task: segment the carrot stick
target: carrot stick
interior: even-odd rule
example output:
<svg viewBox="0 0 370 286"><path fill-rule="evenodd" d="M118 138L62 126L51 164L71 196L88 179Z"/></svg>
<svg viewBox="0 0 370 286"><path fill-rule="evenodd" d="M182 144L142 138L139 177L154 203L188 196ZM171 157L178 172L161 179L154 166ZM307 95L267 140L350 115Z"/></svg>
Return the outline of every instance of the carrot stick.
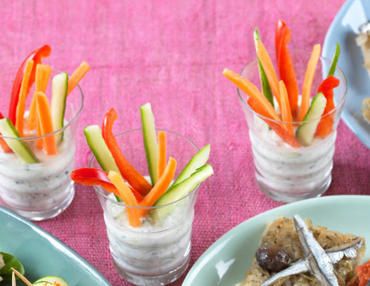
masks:
<svg viewBox="0 0 370 286"><path fill-rule="evenodd" d="M301 104L298 115L298 121L303 121L304 118L309 108L310 103L311 89L317 65L320 58L321 46L318 44L313 47L313 50L307 66L307 67L303 84Z"/></svg>
<svg viewBox="0 0 370 286"><path fill-rule="evenodd" d="M40 121L38 117L37 115L36 129L37 135L39 137L41 136L41 130ZM39 139L36 139L36 148L40 150L43 148L43 139L39 138ZM37 107L37 100L36 102L36 109Z"/></svg>
<svg viewBox="0 0 370 286"><path fill-rule="evenodd" d="M289 102L289 100L287 90L284 81L280 80L279 83L279 88L281 99L281 115L283 123L287 128L288 132L291 136L294 136L294 132L292 122L292 114Z"/></svg>
<svg viewBox="0 0 370 286"><path fill-rule="evenodd" d="M271 129L287 143L293 147L298 147L301 145L300 144L293 134L293 136L290 134L285 126L277 122L262 118L265 122L268 126L269 125ZM261 106L259 102L255 101L253 98L249 98L248 101L248 105L257 113L263 116L264 117L269 118L269 116L266 112L263 106Z"/></svg>
<svg viewBox="0 0 370 286"><path fill-rule="evenodd" d="M266 97L262 95L258 88L252 83L238 74L228 69L224 69L223 74L223 75L233 83L245 93L259 103L262 109L265 111L269 118L273 119L277 121L281 121L271 104Z"/></svg>
<svg viewBox="0 0 370 286"><path fill-rule="evenodd" d="M11 153L12 151L4 139L0 137L0 145L3 151L3 152L7 153ZM3 119L4 117L2 113L0 111L0 119ZM1 137L1 132L0 135Z"/></svg>
<svg viewBox="0 0 370 286"><path fill-rule="evenodd" d="M40 125L41 135L43 136L47 134L51 134L50 135L43 137L43 142L45 149L46 153L49 155L54 155L58 152L57 151L55 136L52 134L53 130L50 109L47 97L46 96L43 92L38 92L36 93L37 101L37 109L38 117Z"/></svg>
<svg viewBox="0 0 370 286"><path fill-rule="evenodd" d="M109 171L108 176L108 177L114 186L115 186L119 193L119 196L126 205L126 209L130 225L134 227L137 227L141 225L141 222L139 214L139 209L134 208L138 206L138 203L135 197L132 192L128 186L124 181L121 175L114 171Z"/></svg>
<svg viewBox="0 0 370 286"><path fill-rule="evenodd" d="M176 170L177 162L174 158L170 157L167 165L162 175L154 186L151 190L144 198L140 203L141 206L149 207L154 205L156 202L167 190L174 178Z"/></svg>
<svg viewBox="0 0 370 286"><path fill-rule="evenodd" d="M256 40L257 56L262 65L265 72L272 91L277 100L277 101L280 107L280 98L278 80L277 74L274 67L271 59L265 47L260 39Z"/></svg>
<svg viewBox="0 0 370 286"><path fill-rule="evenodd" d="M112 108L106 113L103 124L102 133L104 140L108 147L118 167L121 174L135 190L139 191L142 195L146 195L152 187L149 183L135 168L126 158L121 151L120 146L115 137L113 133L113 125L115 121L118 117L116 110Z"/></svg>
<svg viewBox="0 0 370 286"><path fill-rule="evenodd" d="M163 173L166 166L167 154L167 136L166 132L162 131L159 131L158 134L158 145L159 149L158 168L158 177L161 177Z"/></svg>
<svg viewBox="0 0 370 286"><path fill-rule="evenodd" d="M49 80L51 73L51 68L49 65L41 64L37 64L36 68L35 85L35 92L33 95L29 113L28 122L28 129L33 130L37 129L37 115L36 98L35 93L40 91L44 93L46 93L46 91Z"/></svg>
<svg viewBox="0 0 370 286"><path fill-rule="evenodd" d="M80 64L80 65L72 74L69 78L68 83L68 94L77 86L79 82L86 74L90 69L90 67L88 63L84 61Z"/></svg>
<svg viewBox="0 0 370 286"><path fill-rule="evenodd" d="M28 93L31 74L34 63L33 60L28 60L25 68L24 75L22 81L20 90L19 99L16 111L16 128L18 131L20 136L24 136L24 115L26 104L27 95Z"/></svg>

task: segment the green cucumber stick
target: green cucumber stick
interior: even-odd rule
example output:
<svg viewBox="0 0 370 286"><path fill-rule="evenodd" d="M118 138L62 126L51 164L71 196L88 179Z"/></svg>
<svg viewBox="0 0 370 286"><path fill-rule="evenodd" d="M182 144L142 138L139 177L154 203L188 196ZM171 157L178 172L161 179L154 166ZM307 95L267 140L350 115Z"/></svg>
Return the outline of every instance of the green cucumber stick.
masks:
<svg viewBox="0 0 370 286"><path fill-rule="evenodd" d="M274 104L272 92L265 72L260 60L258 58L258 67L261 83L262 90L264 95L269 101L272 105L273 107L274 105ZM257 50L257 45L256 47L257 41L261 40L260 39L260 35L258 30L256 29L255 28L254 35L254 40L256 48Z"/></svg>
<svg viewBox="0 0 370 286"><path fill-rule="evenodd" d="M336 47L335 52L333 57L331 65L328 73L328 77L331 76L333 76L337 67L338 59L339 61L340 51L340 46L338 42L336 45Z"/></svg>

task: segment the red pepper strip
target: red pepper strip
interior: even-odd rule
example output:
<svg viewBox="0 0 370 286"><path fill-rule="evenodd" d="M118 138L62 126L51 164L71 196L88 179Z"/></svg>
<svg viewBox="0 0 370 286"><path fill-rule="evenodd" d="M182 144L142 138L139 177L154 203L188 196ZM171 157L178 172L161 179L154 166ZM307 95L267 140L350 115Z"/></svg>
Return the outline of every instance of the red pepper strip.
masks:
<svg viewBox="0 0 370 286"><path fill-rule="evenodd" d="M330 134L333 128L335 115L334 114L326 115L329 113L333 110L335 109L334 99L334 95L333 90L338 86L339 86L340 81L336 78L334 76L330 76L323 80L318 89L318 92L322 92L326 98L327 99L327 103L324 111L322 119L320 121L316 131L316 136L323 138Z"/></svg>
<svg viewBox="0 0 370 286"><path fill-rule="evenodd" d="M51 48L49 45L45 45L31 52L24 60L18 70L15 78L13 83L9 108L8 116L14 125L16 124L16 112L19 98L19 94L22 81L23 77L24 70L27 60L31 59L35 62L32 70L29 85L30 88L34 82L37 64L40 63L43 57L48 57L51 52Z"/></svg>
<svg viewBox="0 0 370 286"><path fill-rule="evenodd" d="M102 134L105 141L119 169L121 174L130 185L144 196L153 188L149 183L129 162L124 156L120 149L119 145L112 131L114 122L118 117L116 112L112 107L106 114L104 120L102 130Z"/></svg>
<svg viewBox="0 0 370 286"><path fill-rule="evenodd" d="M358 286L366 286L370 280L370 261L369 261L364 264L357 267L356 270L357 274L359 278L359 282Z"/></svg>
<svg viewBox="0 0 370 286"><path fill-rule="evenodd" d="M6 153L11 153L12 151L9 147L4 139L0 137L0 146L1 146L3 151ZM4 117L2 113L0 113L0 119L3 119ZM1 132L0 134L1 136Z"/></svg>
<svg viewBox="0 0 370 286"><path fill-rule="evenodd" d="M289 51L288 45L290 41L291 37L291 31L287 26L285 22L280 20L277 25L275 43L276 41L276 52L278 68L281 80L283 80L287 89L289 100L290 105L293 117L294 118L298 111L298 93L299 93L297 80L292 58Z"/></svg>
<svg viewBox="0 0 370 286"><path fill-rule="evenodd" d="M106 191L114 194L119 197L121 196L118 191L115 187L110 181L106 173L100 169L92 168L82 168L72 171L70 176L73 181L82 185L91 186L99 186L103 187ZM132 193L136 198L139 203L143 198L141 194L135 190L131 188Z"/></svg>

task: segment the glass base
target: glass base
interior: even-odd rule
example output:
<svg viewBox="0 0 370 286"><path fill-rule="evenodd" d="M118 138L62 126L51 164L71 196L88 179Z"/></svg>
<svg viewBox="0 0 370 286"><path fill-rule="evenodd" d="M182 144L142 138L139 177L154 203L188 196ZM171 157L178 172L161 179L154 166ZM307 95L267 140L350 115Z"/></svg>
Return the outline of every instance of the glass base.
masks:
<svg viewBox="0 0 370 286"><path fill-rule="evenodd" d="M174 282L180 278L185 272L189 265L190 259L190 255L188 255L187 258L183 264L179 266L175 269L165 274L161 275L152 276L136 275L133 273L129 273L121 269L116 263L113 258L114 264L118 272L122 278L131 283L138 286L162 286L170 284Z"/></svg>
<svg viewBox="0 0 370 286"><path fill-rule="evenodd" d="M38 211L27 210L17 209L12 207L8 205L4 202L6 207L7 207L12 210L16 213L29 220L36 221L41 221L53 218L57 216L67 209L72 202L75 195L75 190L73 182L72 184L69 184L68 189L64 191L68 194L62 202L56 206L52 207L54 208Z"/></svg>
<svg viewBox="0 0 370 286"><path fill-rule="evenodd" d="M277 189L269 185L262 179L258 173L256 173L257 182L261 191L266 195L272 199L280 202L289 203L301 200L310 198L319 197L327 191L330 186L332 181L332 177L331 173L321 182L313 186L297 186L295 190L285 190Z"/></svg>

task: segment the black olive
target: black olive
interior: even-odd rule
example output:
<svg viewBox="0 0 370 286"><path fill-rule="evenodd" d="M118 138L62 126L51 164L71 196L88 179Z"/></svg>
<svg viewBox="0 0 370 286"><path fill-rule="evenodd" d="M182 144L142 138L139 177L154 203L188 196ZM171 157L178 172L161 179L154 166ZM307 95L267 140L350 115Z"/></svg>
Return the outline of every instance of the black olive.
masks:
<svg viewBox="0 0 370 286"><path fill-rule="evenodd" d="M272 272L278 272L288 267L291 262L291 258L290 257L284 250L274 248L262 247L261 247L257 250L256 255L256 259L260 267L265 270L271 273Z"/></svg>

